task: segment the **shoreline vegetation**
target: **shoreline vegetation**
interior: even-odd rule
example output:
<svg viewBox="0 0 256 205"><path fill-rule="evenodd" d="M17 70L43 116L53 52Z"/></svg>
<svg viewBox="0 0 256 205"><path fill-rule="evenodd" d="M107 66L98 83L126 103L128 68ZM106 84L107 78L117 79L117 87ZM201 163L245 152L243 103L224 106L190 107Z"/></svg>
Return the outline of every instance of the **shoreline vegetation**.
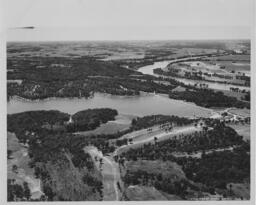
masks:
<svg viewBox="0 0 256 205"><path fill-rule="evenodd" d="M171 92L173 91L166 93L159 93L157 94L167 95L169 98L186 102L193 103L196 105L206 108L225 108L229 107L244 108L250 109L250 104L248 101L244 101L238 100L234 97L229 97L225 95L221 91L215 92L211 90L207 89L200 89L192 87L193 91L190 89L189 91ZM94 97L94 94L91 95L87 97L51 97L40 99L30 99L26 98L16 95L13 96L8 98L8 102L13 99L16 100L24 102L33 102L48 101L66 98L69 99L80 99L84 98L86 100ZM138 93L140 94L134 95L116 95L122 97L127 97L129 96L133 97L137 96L141 96L141 92ZM207 98L198 98L198 95L205 95L203 96ZM218 103L218 101L222 100L223 98L227 101ZM192 97L191 92L191 91L195 93L194 97ZM111 95L113 94L105 93L99 93L102 94ZM151 94L153 93L149 93L147 94Z"/></svg>
<svg viewBox="0 0 256 205"><path fill-rule="evenodd" d="M176 74L172 72L166 72L161 69L161 68L157 68L153 70L154 74L160 75L158 76L161 77L165 78L168 77L173 77L173 79L179 78L182 79L195 80L204 82L205 80L205 82L218 83L227 85L242 86L249 88L252 86L248 85L245 85L233 82L223 81L212 80L203 78L191 77L182 76L178 75L174 75Z"/></svg>
<svg viewBox="0 0 256 205"><path fill-rule="evenodd" d="M7 97L8 101L12 98L17 98L25 101L34 100L45 100L57 98L91 98L96 92L122 96L138 96L142 92L164 94L168 94L170 98L181 100L189 101L203 107L224 106L219 104L209 102L205 103L198 103L198 99L193 98L187 99L179 94L173 95L172 90L179 86L191 91L195 90L200 93L203 92L191 85L187 85L174 79L166 79L163 77L157 77L143 74L135 70L129 69L122 66L123 61L99 61L92 57L87 57L73 58L69 59L65 57L40 57L42 58L28 57L24 58L16 57L7 59L7 67L14 71L7 73L7 80L13 80L18 79L22 80L22 84L14 83L7 83ZM228 106L233 102L238 108L245 107L249 108L249 102L247 103L223 94L226 100ZM208 54L192 55L192 57L224 55L225 54ZM219 96L219 92L211 92L211 96L216 100ZM184 58L187 56L181 56L176 59ZM142 58L138 63L144 62ZM169 83L167 84L161 83L164 81ZM19 64L15 63L19 60Z"/></svg>

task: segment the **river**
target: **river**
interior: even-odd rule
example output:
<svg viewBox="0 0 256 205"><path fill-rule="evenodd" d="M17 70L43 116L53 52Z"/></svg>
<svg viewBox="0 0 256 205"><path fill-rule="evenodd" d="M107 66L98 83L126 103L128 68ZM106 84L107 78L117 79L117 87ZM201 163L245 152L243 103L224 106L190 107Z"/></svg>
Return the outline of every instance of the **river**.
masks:
<svg viewBox="0 0 256 205"><path fill-rule="evenodd" d="M57 98L45 100L35 101L26 101L14 98L9 101L7 105L7 110L8 114L17 113L32 110L58 110L66 113L73 114L81 110L92 108L101 108L106 107L116 109L119 113L140 116L155 114L175 115L185 117L193 117L194 115L199 116L206 117L212 115L212 110L198 106L192 103L185 102L180 100L169 99L168 96L155 94L148 94L144 93L140 96L134 96L130 97L126 96L115 96L113 95L96 93L93 97L88 99L66 98Z"/></svg>
<svg viewBox="0 0 256 205"><path fill-rule="evenodd" d="M229 91L231 87L236 88L240 88L238 89L243 90L250 91L250 87L234 85L230 84L226 84L222 83L212 82L201 80L194 80L182 78L173 77L163 76L161 77L167 78L171 78L183 83L187 85L193 85L196 83L202 83L207 84L210 89L222 90ZM187 58L172 60L157 62L151 65L144 66L138 69L138 71L144 74L152 75L157 77L161 75L158 75L153 73L153 70L157 68L165 68L168 64L183 60L189 60L194 59L199 57L195 57L189 58L187 56Z"/></svg>

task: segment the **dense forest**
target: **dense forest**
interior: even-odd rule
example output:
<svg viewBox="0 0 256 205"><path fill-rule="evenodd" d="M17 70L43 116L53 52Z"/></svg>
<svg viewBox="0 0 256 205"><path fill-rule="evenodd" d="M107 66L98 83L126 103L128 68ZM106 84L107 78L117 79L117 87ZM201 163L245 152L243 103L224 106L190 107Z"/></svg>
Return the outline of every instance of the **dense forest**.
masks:
<svg viewBox="0 0 256 205"><path fill-rule="evenodd" d="M29 138L29 134L34 133L38 133L43 129L59 131L76 132L81 131L92 130L101 125L99 124L105 123L111 120L114 120L116 115L118 114L116 110L111 109L107 108L101 108L99 109L90 109L82 111L75 113L72 117L73 122L68 122L70 118L69 114L58 111L53 110L49 111L30 111L9 115L7 115L7 129L9 132L13 132L17 135L18 139L22 142L26 142Z"/></svg>
<svg viewBox="0 0 256 205"><path fill-rule="evenodd" d="M161 115L152 115L148 116L140 117L137 118L132 120L132 123L131 128L134 130L145 129L143 128L151 127L155 125L160 125L166 123L170 123L174 124L178 126L186 125L191 123L195 121L187 118L175 116Z"/></svg>
<svg viewBox="0 0 256 205"><path fill-rule="evenodd" d="M170 98L175 99L184 100L189 102L193 102L198 105L200 106L207 107L229 107L246 108L250 109L250 103L237 100L235 97L230 97L225 95L220 91L216 92L212 90L206 89L195 89L193 90L189 90L178 92L170 92L169 95Z"/></svg>
<svg viewBox="0 0 256 205"><path fill-rule="evenodd" d="M69 116L68 114L53 110L49 111L45 111L41 110L43 111L30 111L9 115L7 115L7 130L10 132L14 132L19 140L24 143L28 140L30 132L31 133L33 133L41 131L43 125L48 124L53 125L58 125L63 126L65 122L69 120Z"/></svg>
<svg viewBox="0 0 256 205"><path fill-rule="evenodd" d="M207 154L203 154L201 159L193 158L176 158L175 161L182 166L185 173L187 177L195 182L199 182L205 184L206 186L214 188L227 189L227 184L231 182L236 183L242 183L246 180L249 180L250 176L250 154L247 152L250 150L249 143L245 143L240 147L236 148L232 151L214 152Z"/></svg>
<svg viewBox="0 0 256 205"><path fill-rule="evenodd" d="M78 112L73 115L72 114L72 118L73 122L68 124L66 127L68 132L72 132L83 131L92 130L100 126L100 124L105 123L111 120L115 120L115 116L118 114L117 111L109 108L103 108L99 109L90 109Z"/></svg>
<svg viewBox="0 0 256 205"><path fill-rule="evenodd" d="M7 72L7 79L16 80L22 80L22 84L14 83L8 83L7 93L9 98L16 95L28 99L42 99L52 97L89 97L95 92L99 92L120 95L139 95L139 91L152 92L167 93L167 91L176 87L173 85L166 86L147 79L147 77L143 80L140 78L137 79L137 75L141 76L141 73L124 68L117 63L98 61L93 58L86 58L84 57L72 59L61 57L56 58L44 57L37 58L35 57L28 57L25 59L16 58L8 59L7 64L8 69L14 70L11 72ZM19 64L15 63L19 60Z"/></svg>

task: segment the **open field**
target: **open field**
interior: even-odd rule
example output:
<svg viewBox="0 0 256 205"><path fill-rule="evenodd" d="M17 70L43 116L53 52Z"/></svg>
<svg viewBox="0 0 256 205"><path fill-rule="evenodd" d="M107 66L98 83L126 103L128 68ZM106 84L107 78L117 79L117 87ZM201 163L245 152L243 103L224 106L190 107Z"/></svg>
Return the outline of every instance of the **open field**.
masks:
<svg viewBox="0 0 256 205"><path fill-rule="evenodd" d="M126 171L133 172L135 172L139 170L149 172L147 173L162 174L164 178L165 177L172 179L180 180L186 178L184 173L181 168L177 163L168 161L165 162L160 160L139 160L137 161L128 161L126 165L127 169Z"/></svg>
<svg viewBox="0 0 256 205"><path fill-rule="evenodd" d="M164 194L159 191L153 187L145 186L134 185L130 185L125 191L124 193L125 195L125 199L129 201L151 201L155 200L159 201L174 200L179 200L180 198L174 195L175 196L171 197L171 194L168 198L165 196L169 194Z"/></svg>
<svg viewBox="0 0 256 205"><path fill-rule="evenodd" d="M153 174L157 176L160 175L164 178L169 179L167 180L179 181L186 178L185 175L180 166L173 162L169 161L165 162L158 160L154 161L146 160L140 160L136 161L128 161L125 165L126 168L121 169L121 177L125 177L126 173L146 172L149 174ZM138 201L145 200L177 200L182 199L176 195L171 195L162 191L158 190L153 186L148 187L150 186L144 185L145 186L137 185L128 185L130 186L126 187L124 193L126 200L134 200Z"/></svg>
<svg viewBox="0 0 256 205"><path fill-rule="evenodd" d="M227 126L229 126L235 130L236 130L236 131L239 135L243 136L244 140L250 140L250 124L243 124L245 125L239 124L234 124L230 125Z"/></svg>
<svg viewBox="0 0 256 205"><path fill-rule="evenodd" d="M237 196L235 197L241 197L246 200L249 200L250 198L250 185L247 183L231 183L227 185L227 187L231 187L229 186L232 185L232 189L233 193Z"/></svg>
<svg viewBox="0 0 256 205"><path fill-rule="evenodd" d="M250 55L231 55L233 54L229 55L221 56L209 58L210 60L219 61L243 61L250 62Z"/></svg>
<svg viewBox="0 0 256 205"><path fill-rule="evenodd" d="M233 109L229 109L229 112L236 115L243 117L250 117L250 110L249 109L245 109L231 108Z"/></svg>
<svg viewBox="0 0 256 205"><path fill-rule="evenodd" d="M210 59L207 61L205 61L204 58L202 60L198 60L194 61L186 60L183 61L170 63L167 67L162 69L163 74L169 76L186 78L196 80L200 80L213 81L225 83L235 84L248 85L250 84L249 80L250 74L250 62L246 62L240 61L236 62L232 61L217 61Z"/></svg>

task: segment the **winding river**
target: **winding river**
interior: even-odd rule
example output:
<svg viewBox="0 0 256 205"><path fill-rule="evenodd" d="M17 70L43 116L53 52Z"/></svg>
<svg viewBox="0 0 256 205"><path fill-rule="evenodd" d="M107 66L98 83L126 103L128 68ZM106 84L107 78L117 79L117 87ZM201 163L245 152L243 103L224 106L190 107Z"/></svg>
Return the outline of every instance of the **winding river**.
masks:
<svg viewBox="0 0 256 205"><path fill-rule="evenodd" d="M196 83L201 83L208 84L208 87L212 89L220 90L229 91L231 87L236 88L240 88L238 89L243 90L250 91L250 87L236 85L228 84L213 82L206 81L202 80L192 80L190 79L173 77L163 76L163 77L167 78L171 78L183 83L187 85L193 85ZM164 61L158 62L153 63L155 64L144 66L138 69L138 71L144 74L152 75L157 77L161 75L158 75L153 73L153 70L157 68L165 68L168 64L176 62L182 60L189 60L194 59L199 57L193 57L189 58L186 58L175 60Z"/></svg>

